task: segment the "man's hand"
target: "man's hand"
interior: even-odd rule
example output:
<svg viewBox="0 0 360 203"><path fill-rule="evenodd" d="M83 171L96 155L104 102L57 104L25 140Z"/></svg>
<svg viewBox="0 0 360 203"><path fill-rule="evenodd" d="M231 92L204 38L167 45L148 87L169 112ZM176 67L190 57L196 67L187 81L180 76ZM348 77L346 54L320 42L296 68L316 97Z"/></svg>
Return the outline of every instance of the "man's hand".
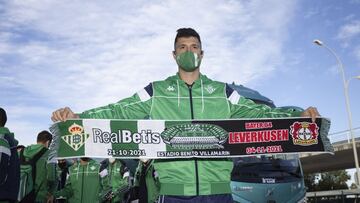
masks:
<svg viewBox="0 0 360 203"><path fill-rule="evenodd" d="M53 122L60 121L64 121L68 119L77 118L79 118L79 116L72 111L69 107L64 107L66 108L61 108L57 110L52 113L52 117L51 118Z"/></svg>
<svg viewBox="0 0 360 203"><path fill-rule="evenodd" d="M313 123L314 122L315 122L316 117L319 117L320 115L315 107L309 107L301 113L301 117L311 117Z"/></svg>

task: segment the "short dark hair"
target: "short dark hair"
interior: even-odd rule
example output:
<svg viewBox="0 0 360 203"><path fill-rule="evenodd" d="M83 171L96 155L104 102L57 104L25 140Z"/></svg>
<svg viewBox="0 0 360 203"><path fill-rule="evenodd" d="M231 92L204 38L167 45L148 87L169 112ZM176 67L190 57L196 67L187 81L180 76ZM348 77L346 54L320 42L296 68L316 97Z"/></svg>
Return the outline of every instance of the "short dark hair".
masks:
<svg viewBox="0 0 360 203"><path fill-rule="evenodd" d="M174 45L174 49L176 49L176 43L178 39L178 38L185 37L194 37L198 39L200 43L201 46L201 41L200 36L194 29L190 28L181 28L177 30L177 34L175 38Z"/></svg>
<svg viewBox="0 0 360 203"><path fill-rule="evenodd" d="M0 106L0 127L4 127L7 121L7 116L6 111L2 108Z"/></svg>
<svg viewBox="0 0 360 203"><path fill-rule="evenodd" d="M17 145L16 148L17 150L24 149L26 147L23 145Z"/></svg>
<svg viewBox="0 0 360 203"><path fill-rule="evenodd" d="M51 143L52 139L52 134L49 132L45 130L44 130L40 132L37 137L37 142L45 143L46 141L50 141Z"/></svg>

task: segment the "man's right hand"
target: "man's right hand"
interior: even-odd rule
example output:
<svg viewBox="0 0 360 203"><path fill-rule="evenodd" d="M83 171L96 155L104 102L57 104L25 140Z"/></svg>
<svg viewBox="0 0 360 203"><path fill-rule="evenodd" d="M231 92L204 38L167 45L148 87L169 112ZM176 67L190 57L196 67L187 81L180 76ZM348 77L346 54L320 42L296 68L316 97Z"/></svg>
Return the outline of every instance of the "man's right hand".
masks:
<svg viewBox="0 0 360 203"><path fill-rule="evenodd" d="M77 118L79 118L79 115L75 114L69 107L64 107L66 108L61 108L57 110L52 113L52 117L51 118L53 122L60 121L64 121L68 119Z"/></svg>

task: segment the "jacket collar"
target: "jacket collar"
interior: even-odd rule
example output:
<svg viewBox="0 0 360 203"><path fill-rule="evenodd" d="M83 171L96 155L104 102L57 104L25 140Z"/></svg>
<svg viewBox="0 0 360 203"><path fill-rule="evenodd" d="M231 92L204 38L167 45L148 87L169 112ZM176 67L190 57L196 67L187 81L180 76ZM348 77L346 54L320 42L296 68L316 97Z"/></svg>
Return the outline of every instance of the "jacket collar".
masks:
<svg viewBox="0 0 360 203"><path fill-rule="evenodd" d="M179 81L179 84L181 81L181 84L186 84L180 77L179 73L178 72L173 76L169 77L168 79L177 82L175 81ZM203 81L203 82L208 80L207 76L200 73L199 78L194 81L193 85L199 85L201 80Z"/></svg>

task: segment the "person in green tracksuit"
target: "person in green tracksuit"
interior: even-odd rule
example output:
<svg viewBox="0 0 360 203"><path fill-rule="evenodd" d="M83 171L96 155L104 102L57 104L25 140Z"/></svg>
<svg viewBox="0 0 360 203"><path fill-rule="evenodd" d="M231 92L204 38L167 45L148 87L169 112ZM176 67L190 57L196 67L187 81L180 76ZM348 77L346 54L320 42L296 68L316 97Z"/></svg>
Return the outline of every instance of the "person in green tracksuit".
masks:
<svg viewBox="0 0 360 203"><path fill-rule="evenodd" d="M260 104L256 104L252 101L243 97L225 83L212 80L200 73L200 66L204 53L201 47L200 35L193 28L182 28L178 30L175 38L173 56L178 66L178 73L162 81L153 82L132 96L102 107L91 109L76 115L69 107L62 108L53 112L52 121L63 121L69 118L125 119L145 119L143 118L168 120L191 119L216 119L294 117L300 116L316 118L319 114L316 108L310 107L302 112L272 108ZM232 202L230 183L230 174L233 167L232 162L226 159L212 159L191 158L183 159L153 160L145 179L154 181L147 181L146 187L157 187L155 191L144 198L144 194L140 192L140 201L153 202L157 199L162 202Z"/></svg>
<svg viewBox="0 0 360 203"><path fill-rule="evenodd" d="M158 198L159 194L160 183L158 181L157 174L154 169L154 165L153 164L154 160L147 160L149 161L142 160L144 161L140 161L136 170L134 177L134 182L133 187L130 194L130 200L134 200L138 199L140 203L154 202Z"/></svg>
<svg viewBox="0 0 360 203"><path fill-rule="evenodd" d="M56 172L57 176L57 184L56 191L58 191L62 190L65 186L67 177L68 177L69 173L69 167L73 164L73 160L59 159L57 161ZM56 202L57 203L66 203L66 198L64 197L59 197L55 200Z"/></svg>
<svg viewBox="0 0 360 203"><path fill-rule="evenodd" d="M55 192L55 198L59 199L60 198L66 198L69 203L99 203L100 181L100 177L99 173L100 169L100 165L95 161L89 158L81 158L79 162L73 164L69 169L69 175L65 186L62 190Z"/></svg>
<svg viewBox="0 0 360 203"><path fill-rule="evenodd" d="M101 183L100 202L115 203L120 203L124 201L125 194L129 191L130 187L130 171L122 160L113 158L109 158L107 163L107 167L100 171Z"/></svg>
<svg viewBox="0 0 360 203"><path fill-rule="evenodd" d="M5 125L7 121L7 114L5 110L0 107L0 203L16 202L19 190L20 174L20 167L19 158L17 153L17 149L18 142L15 138L15 136Z"/></svg>
<svg viewBox="0 0 360 203"><path fill-rule="evenodd" d="M47 200L52 199L53 194L56 188L56 174L55 165L52 163L48 163L49 150L47 150L40 158L36 163L36 176L34 188L36 196L35 202L43 203L49 201ZM37 144L35 144L25 147L22 153L26 161L27 160L31 159L44 148L48 148L52 140L52 136L49 132L44 130L39 133L37 137ZM21 152L18 153L21 154Z"/></svg>

